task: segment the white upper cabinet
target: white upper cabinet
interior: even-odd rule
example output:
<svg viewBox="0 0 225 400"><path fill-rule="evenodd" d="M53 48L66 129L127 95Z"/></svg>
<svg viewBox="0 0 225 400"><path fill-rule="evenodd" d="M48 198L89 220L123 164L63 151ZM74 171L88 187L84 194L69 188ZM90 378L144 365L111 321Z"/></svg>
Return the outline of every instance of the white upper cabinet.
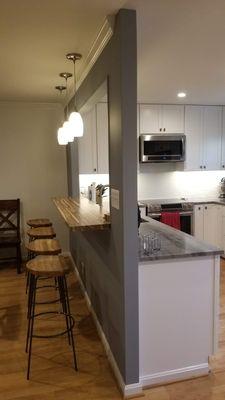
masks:
<svg viewBox="0 0 225 400"><path fill-rule="evenodd" d="M82 115L84 124L84 136L78 139L79 165L79 174L93 174L97 173L102 174L109 174L109 165L108 156L109 152L108 135L108 112L107 103L99 103L89 111Z"/></svg>
<svg viewBox="0 0 225 400"><path fill-rule="evenodd" d="M222 141L221 158L221 168L224 169L225 169L225 107L223 107L222 115L223 113L222 121L223 119L222 124Z"/></svg>
<svg viewBox="0 0 225 400"><path fill-rule="evenodd" d="M170 134L180 134L184 133L184 105L158 105L140 104L140 134L155 134L159 133Z"/></svg>
<svg viewBox="0 0 225 400"><path fill-rule="evenodd" d="M203 168L205 169L212 170L221 169L221 149L222 127L222 107L218 106L204 106L204 112L203 122L204 124L203 128L204 144L204 154L203 159L204 163Z"/></svg>
<svg viewBox="0 0 225 400"><path fill-rule="evenodd" d="M145 105L141 104L140 107L140 134L151 133L159 133L160 131L160 106L156 105Z"/></svg>
<svg viewBox="0 0 225 400"><path fill-rule="evenodd" d="M96 117L95 108L94 108L82 115L83 119L84 127L84 133L83 137L79 138L78 141L79 165L79 174L92 174L97 173L97 154L96 131Z"/></svg>
<svg viewBox="0 0 225 400"><path fill-rule="evenodd" d="M96 119L97 141L97 155L98 173L101 174L108 174L109 172L109 159L108 155L109 153L108 145L109 147L108 140L108 104L106 103L98 103L96 106Z"/></svg>
<svg viewBox="0 0 225 400"><path fill-rule="evenodd" d="M183 134L184 132L184 106L182 105L163 105L161 107L162 121L161 125L162 125L163 132L171 134Z"/></svg>
<svg viewBox="0 0 225 400"><path fill-rule="evenodd" d="M186 146L186 154L185 169L190 170L196 170L200 169L203 165L203 114L201 106L185 106L185 124Z"/></svg>
<svg viewBox="0 0 225 400"><path fill-rule="evenodd" d="M221 147L222 125L222 106L185 106L185 124L186 146L186 161L184 165L186 170L215 170L221 168Z"/></svg>

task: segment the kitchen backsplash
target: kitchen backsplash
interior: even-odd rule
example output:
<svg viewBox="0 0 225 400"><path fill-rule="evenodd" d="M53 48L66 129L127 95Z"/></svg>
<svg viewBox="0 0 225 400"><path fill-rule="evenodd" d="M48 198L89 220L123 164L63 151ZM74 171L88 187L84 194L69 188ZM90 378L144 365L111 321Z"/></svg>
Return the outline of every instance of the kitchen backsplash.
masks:
<svg viewBox="0 0 225 400"><path fill-rule="evenodd" d="M185 197L189 198L196 197L217 197L219 194L219 183L222 177L225 176L225 171L187 171L189 172L174 171L172 164L163 164L159 165L151 165L140 166L138 176L138 200L154 198L174 198Z"/></svg>
<svg viewBox="0 0 225 400"><path fill-rule="evenodd" d="M109 183L109 175L107 174L80 174L79 176L79 180L80 192L83 194L87 195L87 188L94 182L97 184L95 185L101 184L105 185Z"/></svg>

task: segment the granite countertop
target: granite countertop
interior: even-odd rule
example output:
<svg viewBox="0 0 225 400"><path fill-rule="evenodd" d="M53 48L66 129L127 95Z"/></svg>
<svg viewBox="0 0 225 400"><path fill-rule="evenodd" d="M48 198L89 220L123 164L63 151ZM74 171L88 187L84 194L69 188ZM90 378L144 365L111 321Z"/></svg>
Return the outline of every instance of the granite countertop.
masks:
<svg viewBox="0 0 225 400"><path fill-rule="evenodd" d="M203 197L205 198L188 198L188 201L195 204L212 204L225 205L225 198L214 197L212 198L207 198Z"/></svg>
<svg viewBox="0 0 225 400"><path fill-rule="evenodd" d="M161 248L157 253L146 256L140 256L139 259L140 262L149 261L191 257L203 256L218 255L222 255L223 251L218 248L196 238L183 232L148 217L144 217L147 222L142 222L139 229L140 234L146 235L152 232L157 233L161 240Z"/></svg>
<svg viewBox="0 0 225 400"><path fill-rule="evenodd" d="M213 197L183 197L179 199L170 199L166 200L162 199L162 200L155 199L139 200L138 203L140 207L144 207L146 204L147 203L157 203L161 201L164 202L169 202L167 203L175 202L192 203L196 205L199 204L212 204L225 205L225 198Z"/></svg>

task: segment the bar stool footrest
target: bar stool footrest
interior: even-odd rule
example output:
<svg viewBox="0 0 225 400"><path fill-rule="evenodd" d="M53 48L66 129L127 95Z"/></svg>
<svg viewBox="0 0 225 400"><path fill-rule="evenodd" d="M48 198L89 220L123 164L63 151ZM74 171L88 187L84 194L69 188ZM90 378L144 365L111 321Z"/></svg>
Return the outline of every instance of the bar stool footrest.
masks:
<svg viewBox="0 0 225 400"><path fill-rule="evenodd" d="M35 314L33 318L32 316L31 319L33 319L37 317L42 315L53 314L58 315L62 315L66 317L70 318L71 325L72 326L67 329L58 333L50 335L38 335L34 334L33 337L34 338L42 338L47 339L54 338L65 335L66 334L69 332L72 332L73 329L75 324L75 321L72 315L71 314L67 314L63 312L53 311L49 311L47 312L43 312Z"/></svg>

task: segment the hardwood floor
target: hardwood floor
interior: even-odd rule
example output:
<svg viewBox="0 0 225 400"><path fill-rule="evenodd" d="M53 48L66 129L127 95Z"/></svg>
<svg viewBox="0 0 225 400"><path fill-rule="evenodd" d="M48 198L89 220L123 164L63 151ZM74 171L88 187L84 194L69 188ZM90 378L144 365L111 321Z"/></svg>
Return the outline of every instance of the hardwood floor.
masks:
<svg viewBox="0 0 225 400"><path fill-rule="evenodd" d="M73 369L71 349L68 345L67 336L54 339L34 339L30 381L26 381L27 356L24 350L25 346L26 328L26 314L25 276L16 274L15 268L0 266L0 400L70 400L105 399L120 400L121 398L102 346L84 300L78 284L73 274L70 275L69 288L71 311L76 319L75 339L78 364L78 373ZM62 321L41 317L36 326L38 330L43 325L47 334L61 328ZM40 291L39 296L47 294L45 289ZM51 289L51 293L56 296L55 291Z"/></svg>
<svg viewBox="0 0 225 400"><path fill-rule="evenodd" d="M0 266L0 400L114 400L120 400L121 396L117 387L102 346L75 277L72 273L69 280L69 289L72 312L76 318L75 337L79 371L75 372L72 366L72 358L71 349L68 345L66 337L48 340L34 339L30 382L26 380L27 356L24 351L26 330L26 308L25 279L24 274L18 276L14 268ZM225 400L225 262L221 261L221 310L220 314L221 326L219 349L218 355L211 359L212 371L209 376L176 383L143 391L144 399L152 400ZM51 318L42 318L37 323L36 328L44 327L50 333L60 328L62 322ZM45 289L40 291L39 296L46 294ZM51 288L51 295L56 296L55 292Z"/></svg>

